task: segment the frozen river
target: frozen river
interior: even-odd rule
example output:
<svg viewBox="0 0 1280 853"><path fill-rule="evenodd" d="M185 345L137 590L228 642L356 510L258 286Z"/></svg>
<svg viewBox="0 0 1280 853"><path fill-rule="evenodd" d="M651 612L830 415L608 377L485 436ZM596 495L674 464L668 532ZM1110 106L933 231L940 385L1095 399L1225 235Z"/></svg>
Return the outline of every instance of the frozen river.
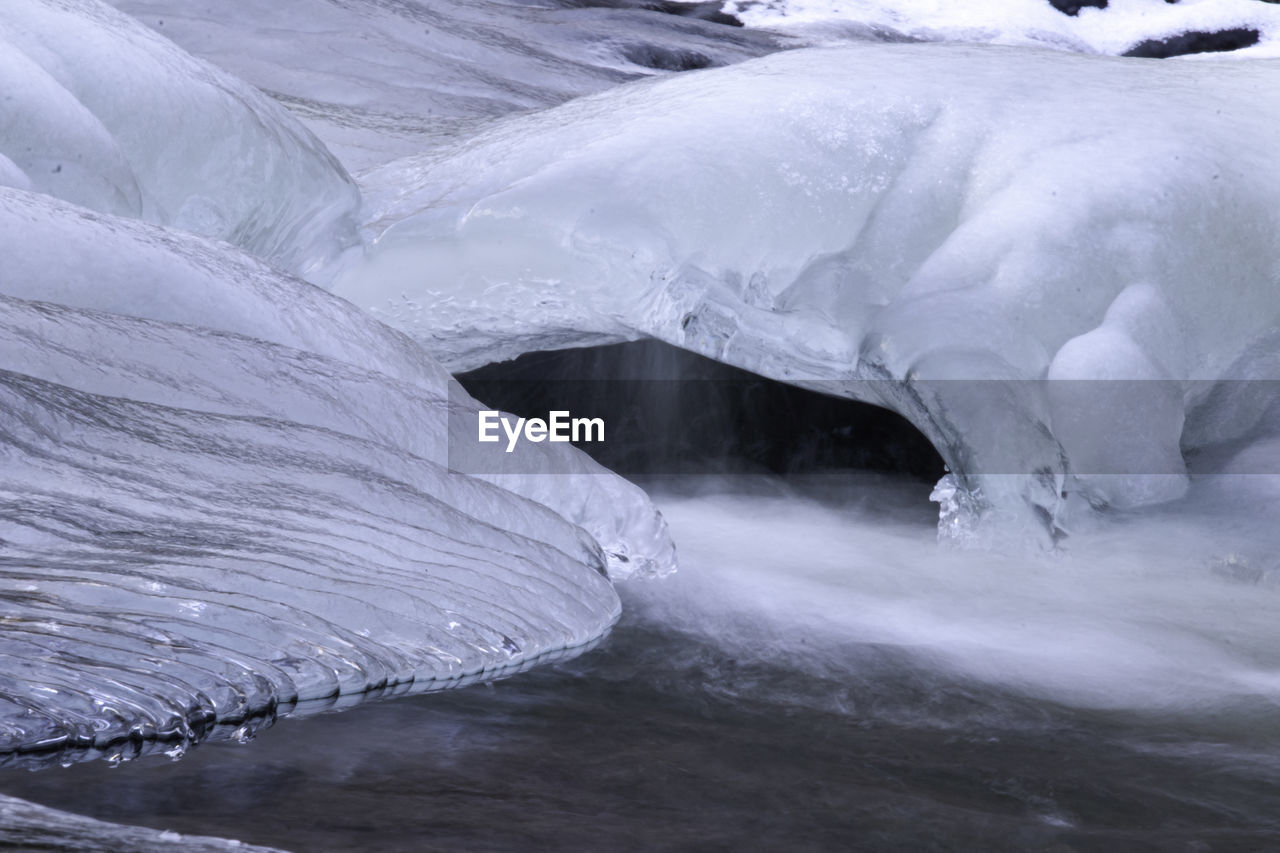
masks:
<svg viewBox="0 0 1280 853"><path fill-rule="evenodd" d="M743 0L726 4L659 0L2 0L0 11L0 624L0 846L87 851L268 845L289 850L1246 850L1280 846L1280 169L1280 5L1262 0ZM602 441L539 441L544 418L568 409ZM528 418L521 442L477 439L500 410Z"/></svg>

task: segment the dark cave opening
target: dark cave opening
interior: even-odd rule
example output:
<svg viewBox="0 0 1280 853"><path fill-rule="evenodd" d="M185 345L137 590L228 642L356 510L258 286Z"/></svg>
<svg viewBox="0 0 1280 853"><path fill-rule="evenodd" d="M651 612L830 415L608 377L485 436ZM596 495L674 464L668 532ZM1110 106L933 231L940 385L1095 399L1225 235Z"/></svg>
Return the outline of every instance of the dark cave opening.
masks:
<svg viewBox="0 0 1280 853"><path fill-rule="evenodd" d="M801 474L862 471L895 473L934 483L945 473L943 460L925 436L900 415L880 407L771 380L653 339L628 343L526 354L510 361L488 365L455 377L469 393L486 405L525 418L547 418L550 411L567 411L573 416L604 419L605 441L574 443L606 467L625 475L694 474Z"/></svg>

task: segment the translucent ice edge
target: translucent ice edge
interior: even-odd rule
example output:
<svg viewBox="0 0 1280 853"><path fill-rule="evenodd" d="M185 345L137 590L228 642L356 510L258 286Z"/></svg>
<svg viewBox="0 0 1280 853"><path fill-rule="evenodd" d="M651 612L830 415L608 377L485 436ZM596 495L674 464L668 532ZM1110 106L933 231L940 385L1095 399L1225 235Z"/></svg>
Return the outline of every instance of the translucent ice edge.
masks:
<svg viewBox="0 0 1280 853"><path fill-rule="evenodd" d="M10 849L35 850L57 850L66 853L96 853L107 850L153 851L175 850L185 853L280 853L274 849L248 845L236 840L187 835L171 831L127 826L96 820L28 802L15 797L0 794L0 845Z"/></svg>
<svg viewBox="0 0 1280 853"><path fill-rule="evenodd" d="M665 525L643 493L571 450L541 450L558 469L554 494L534 474L493 475L505 488L447 470L444 427L449 406L477 404L447 397L448 374L411 341L312 285L284 276L230 248L150 225L97 215L38 194L0 189L0 244L13 263L0 283L0 564L5 630L0 740L11 761L36 763L97 755L123 761L157 743L173 753L208 735L243 738L278 715L333 706L360 697L449 687L502 676L588 648L612 625L619 608L605 566L669 572L674 556Z"/></svg>

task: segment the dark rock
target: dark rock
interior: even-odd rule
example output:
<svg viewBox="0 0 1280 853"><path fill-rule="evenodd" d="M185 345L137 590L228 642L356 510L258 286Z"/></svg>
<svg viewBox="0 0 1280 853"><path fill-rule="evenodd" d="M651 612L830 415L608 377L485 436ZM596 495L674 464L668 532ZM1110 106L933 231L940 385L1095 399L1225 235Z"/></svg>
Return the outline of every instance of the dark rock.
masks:
<svg viewBox="0 0 1280 853"><path fill-rule="evenodd" d="M560 0L558 5L565 8L603 8L644 10L684 17L694 18L712 23L741 27L742 23L735 17L720 11L724 3L719 0L687 3L674 0Z"/></svg>
<svg viewBox="0 0 1280 853"><path fill-rule="evenodd" d="M1102 8L1106 8L1109 0L1049 0L1050 4L1059 11L1072 16L1076 16L1081 8L1087 7Z"/></svg>
<svg viewBox="0 0 1280 853"><path fill-rule="evenodd" d="M1195 53L1231 51L1251 46L1259 41L1259 31L1249 28L1233 28L1214 32L1189 32L1163 39L1146 40L1129 49L1122 55L1131 57L1164 58Z"/></svg>
<svg viewBox="0 0 1280 853"><path fill-rule="evenodd" d="M653 44L640 44L623 47L620 52L630 62L651 69L676 72L706 68L715 64L712 59L701 53L692 50L672 48Z"/></svg>

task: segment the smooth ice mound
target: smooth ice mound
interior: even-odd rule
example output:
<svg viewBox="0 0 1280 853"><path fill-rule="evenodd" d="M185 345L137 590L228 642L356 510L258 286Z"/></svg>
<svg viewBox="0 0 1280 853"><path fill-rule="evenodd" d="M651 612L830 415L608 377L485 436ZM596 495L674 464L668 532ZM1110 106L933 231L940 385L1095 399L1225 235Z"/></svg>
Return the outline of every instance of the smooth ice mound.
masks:
<svg viewBox="0 0 1280 853"><path fill-rule="evenodd" d="M0 294L70 307L206 328L302 351L315 361L309 375L327 366L329 377L317 391L305 385L306 374L297 374L287 393L276 387L284 380L271 377L270 348L224 361L198 357L189 363L185 380L175 377L152 402L224 412L261 414L377 439L441 464L448 464L449 431L460 421L448 419L443 397L472 410L479 405L450 387L450 375L410 339L372 319L351 304L276 271L247 255L166 229L90 213L46 197L0 188L0 252L9 260L0 274ZM675 566L674 549L663 521L640 489L602 469L583 454L547 445L523 445L519 453L494 455L476 476L548 506L592 534L604 549L612 577L666 573ZM84 391L104 390L110 344L88 344L99 334L88 321L65 346L85 348L100 365L87 375ZM46 371L58 360L45 346L29 355L26 370ZM155 345L153 359L171 366L183 363L180 352ZM116 394L136 398L141 388L133 386ZM255 383L255 372L265 372L271 381ZM228 348L231 341L224 333L214 337ZM57 373L45 376L53 382L69 381ZM363 383L361 370L374 377Z"/></svg>
<svg viewBox="0 0 1280 853"><path fill-rule="evenodd" d="M729 0L724 9L752 28L764 28L820 43L861 39L939 41L1034 46L1085 53L1161 56L1203 51L1222 52L1241 58L1280 57L1280 11L1271 0L1069 0L972 0L963 4L941 0Z"/></svg>
<svg viewBox="0 0 1280 853"><path fill-rule="evenodd" d="M284 109L258 91L205 62L189 56L172 43L98 0L7 0L0 9L0 86L8 93L0 123L0 183L50 194L99 211L144 219L234 243L291 271L313 276L356 239L354 229L360 194L330 153Z"/></svg>
<svg viewBox="0 0 1280 853"><path fill-rule="evenodd" d="M640 76L684 69L728 64L775 50L784 37L627 7L627 2L567 0L533 3L516 0L415 0L411 2L303 0L238 0L234 3L193 4L184 0L110 0L116 6L198 56L211 61L276 97L310 127L353 172L423 151L447 139L467 135L483 122L514 111L542 108Z"/></svg>
<svg viewBox="0 0 1280 853"><path fill-rule="evenodd" d="M1009 48L939 45L870 45L793 51L732 66L630 85L532 115L516 117L450 150L404 160L366 176L373 242L368 259L339 276L335 290L416 337L451 368L463 369L528 351L653 336L766 376L886 405L907 416L931 439L955 474L948 482L956 533L975 535L974 516L1061 536L1071 505L1137 506L1178 496L1185 487L1184 452L1241 436L1244 423L1201 418L1186 436L1182 422L1221 378L1267 378L1272 361L1280 263L1280 179L1270 142L1280 126L1280 65L1274 62L1155 63ZM1123 449L1142 446L1150 455L1131 461Z"/></svg>
<svg viewBox="0 0 1280 853"><path fill-rule="evenodd" d="M146 224L99 215L42 196L0 188L0 251L19 262L0 273L0 531L5 633L0 739L5 753L74 749L125 757L155 739L179 750L213 730L246 737L259 719L366 695L443 688L498 676L586 648L614 623L619 607L605 567L665 571L673 557L665 526L643 493L571 450L542 450L559 473L553 496L528 458L517 471L489 476L505 489L446 467L448 406L476 407L474 400L448 396L448 376L413 343L330 295L225 247ZM550 508L516 493L546 497Z"/></svg>

